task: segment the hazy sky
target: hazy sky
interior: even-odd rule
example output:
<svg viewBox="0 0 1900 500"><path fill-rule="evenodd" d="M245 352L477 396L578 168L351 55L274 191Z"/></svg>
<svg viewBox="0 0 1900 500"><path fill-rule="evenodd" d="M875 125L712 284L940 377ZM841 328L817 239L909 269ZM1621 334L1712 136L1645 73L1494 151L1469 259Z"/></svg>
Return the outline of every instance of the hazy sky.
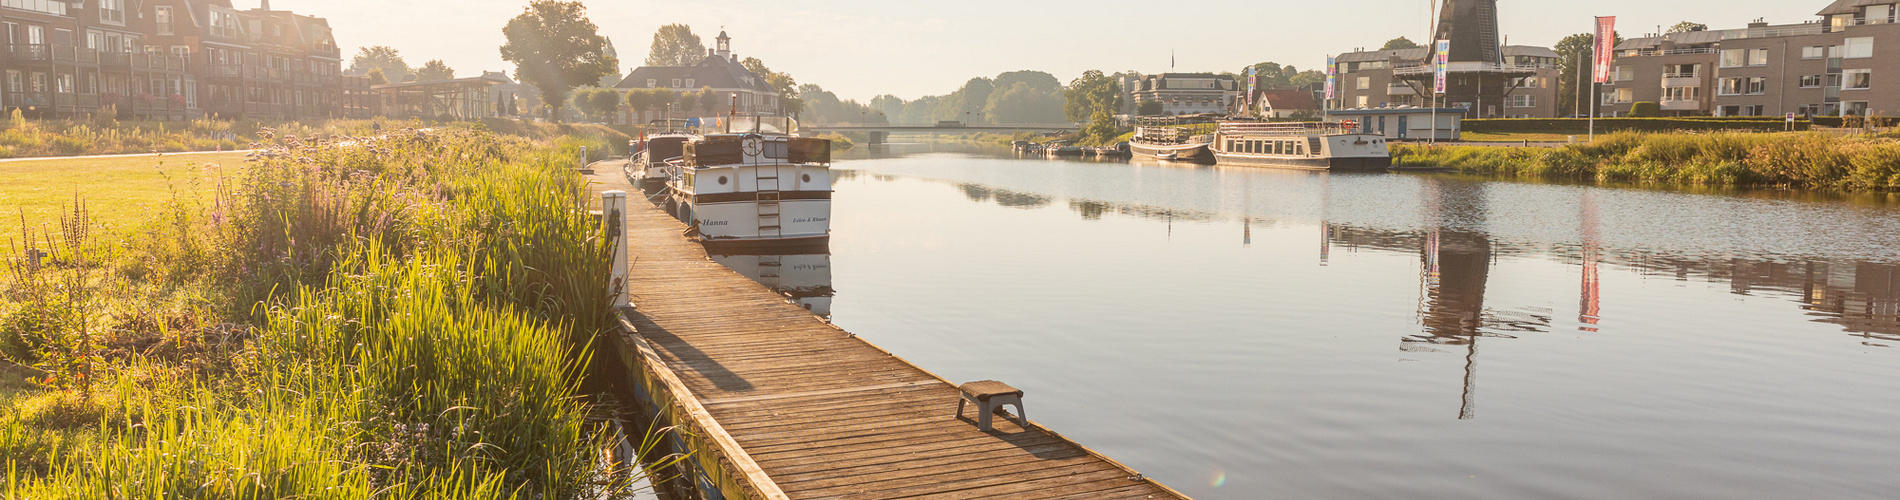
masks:
<svg viewBox="0 0 1900 500"><path fill-rule="evenodd" d="M1327 54L1378 46L1397 35L1423 40L1428 29L1428 0L1204 0L1200 2L1104 0L936 0L702 1L585 0L591 19L615 42L626 71L643 61L657 26L672 23L687 23L710 44L722 26L734 37L734 50L743 57L758 57L775 70L792 74L800 83L816 83L846 98L864 100L887 92L907 99L952 92L969 78L1025 69L1047 71L1066 82L1086 70L1160 72L1169 70L1169 49L1178 50L1178 68L1183 71L1233 71L1255 62L1270 61L1317 69ZM329 18L346 58L363 45L388 45L397 48L413 66L439 57L465 77L482 70L514 70L499 58L502 25L522 11L528 0L275 0L273 7ZM1501 28L1512 44L1551 45L1567 34L1590 31L1593 15L1616 15L1624 37L1635 36L1687 19L1719 29L1740 27L1758 17L1779 24L1810 21L1831 0L1500 0ZM240 9L254 7L257 0L233 0Z"/></svg>

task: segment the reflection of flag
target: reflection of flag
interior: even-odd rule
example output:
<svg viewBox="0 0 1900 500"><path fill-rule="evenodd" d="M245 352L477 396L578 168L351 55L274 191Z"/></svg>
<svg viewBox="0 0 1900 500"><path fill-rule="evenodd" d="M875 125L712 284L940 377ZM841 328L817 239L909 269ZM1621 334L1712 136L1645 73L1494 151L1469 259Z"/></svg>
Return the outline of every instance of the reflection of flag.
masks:
<svg viewBox="0 0 1900 500"><path fill-rule="evenodd" d="M1596 18L1598 26L1596 34L1595 61L1595 83L1609 83L1611 75L1611 65L1614 57L1615 35L1615 16Z"/></svg>

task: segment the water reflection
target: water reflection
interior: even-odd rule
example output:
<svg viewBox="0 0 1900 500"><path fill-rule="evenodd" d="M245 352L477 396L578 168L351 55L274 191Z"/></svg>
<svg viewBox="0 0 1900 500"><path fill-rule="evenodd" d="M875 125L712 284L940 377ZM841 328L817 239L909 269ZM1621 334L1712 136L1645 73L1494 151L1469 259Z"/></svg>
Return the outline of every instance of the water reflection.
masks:
<svg viewBox="0 0 1900 500"><path fill-rule="evenodd" d="M785 296L789 300L823 318L830 319L832 302L835 295L833 288L831 258L830 253L816 254L728 255L713 255L711 259Z"/></svg>

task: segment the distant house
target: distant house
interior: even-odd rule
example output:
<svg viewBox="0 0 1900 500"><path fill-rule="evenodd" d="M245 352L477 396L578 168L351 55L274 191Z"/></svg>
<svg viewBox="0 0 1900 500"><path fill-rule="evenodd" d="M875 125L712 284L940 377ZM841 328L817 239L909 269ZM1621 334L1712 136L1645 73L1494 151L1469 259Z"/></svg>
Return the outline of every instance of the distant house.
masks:
<svg viewBox="0 0 1900 500"><path fill-rule="evenodd" d="M698 103L675 104L670 117L686 117L686 108L690 108L693 116L719 115L728 113L774 115L782 114L783 108L777 90L762 78L745 68L730 48L730 37L722 31L717 39L716 48L710 50L707 57L697 64L685 67L663 67L645 66L635 69L614 88L623 91L639 89L664 89L677 93L696 92L708 87L722 95L713 110L701 109ZM621 121L631 123L644 123L669 115L665 109L655 109L635 116L632 110L623 110ZM735 95L737 106L734 110Z"/></svg>
<svg viewBox="0 0 1900 500"><path fill-rule="evenodd" d="M1254 103L1254 110L1258 116L1266 118L1290 118L1294 115L1303 112L1317 117L1321 109L1312 92L1301 90L1261 90L1256 92Z"/></svg>
<svg viewBox="0 0 1900 500"><path fill-rule="evenodd" d="M1233 110L1241 93L1234 76L1208 73L1165 73L1123 79L1121 83L1124 97L1124 111L1131 113L1138 109L1138 102L1150 101L1161 103L1161 115L1226 114Z"/></svg>

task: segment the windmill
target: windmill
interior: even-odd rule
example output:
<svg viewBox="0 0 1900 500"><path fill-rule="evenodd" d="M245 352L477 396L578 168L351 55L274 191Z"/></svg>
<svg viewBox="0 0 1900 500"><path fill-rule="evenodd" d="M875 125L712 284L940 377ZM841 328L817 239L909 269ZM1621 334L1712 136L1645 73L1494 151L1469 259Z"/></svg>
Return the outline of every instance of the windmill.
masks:
<svg viewBox="0 0 1900 500"><path fill-rule="evenodd" d="M1498 21L1497 0L1443 0L1443 5L1438 11L1434 39L1425 41L1428 47L1435 47L1438 40L1450 41L1447 87L1443 98L1448 107L1464 107L1468 118L1483 118L1496 116L1504 104L1505 99L1515 91L1523 78L1536 75L1533 68L1515 66L1506 61ZM1436 54L1428 50L1415 67L1395 68L1394 74L1422 96L1433 96L1435 75L1433 64Z"/></svg>

